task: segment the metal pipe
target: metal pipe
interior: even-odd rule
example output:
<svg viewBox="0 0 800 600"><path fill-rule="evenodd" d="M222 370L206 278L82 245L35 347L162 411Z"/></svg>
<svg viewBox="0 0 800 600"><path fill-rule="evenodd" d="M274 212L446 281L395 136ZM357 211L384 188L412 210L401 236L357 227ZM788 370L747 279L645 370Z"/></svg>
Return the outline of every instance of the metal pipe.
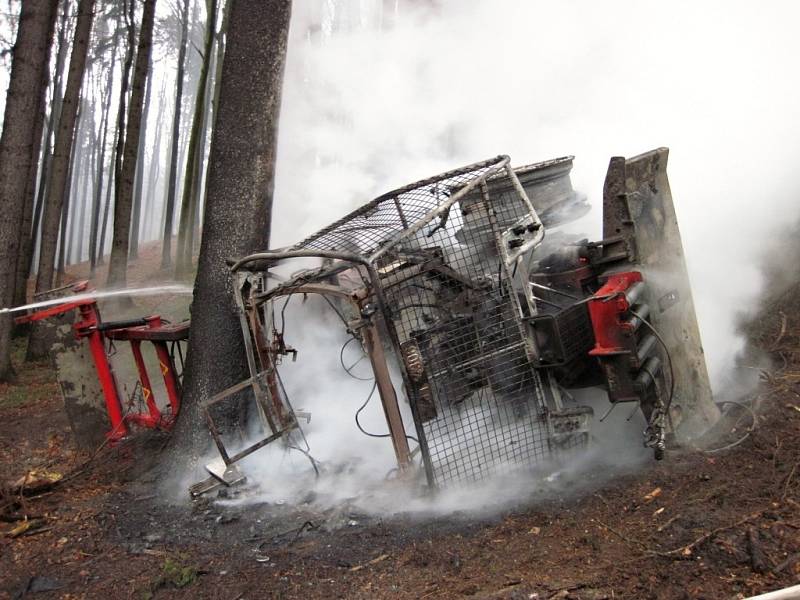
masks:
<svg viewBox="0 0 800 600"><path fill-rule="evenodd" d="M392 441L399 468L405 471L411 464L410 450L408 444L395 390L392 384L381 339L375 322L371 322L365 329L364 342L371 363Z"/></svg>

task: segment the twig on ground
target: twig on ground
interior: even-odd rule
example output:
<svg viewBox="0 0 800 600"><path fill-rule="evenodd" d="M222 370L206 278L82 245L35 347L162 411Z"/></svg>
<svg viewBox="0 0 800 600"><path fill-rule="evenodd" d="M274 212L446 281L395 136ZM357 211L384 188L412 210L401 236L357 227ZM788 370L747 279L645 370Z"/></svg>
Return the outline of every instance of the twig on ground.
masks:
<svg viewBox="0 0 800 600"><path fill-rule="evenodd" d="M688 544L668 551L649 551L650 554L670 558L678 557L683 558L690 556L696 547L720 533L727 530L735 528L755 519L762 515L765 510L759 510L731 524L714 529L704 534Z"/></svg>
<svg viewBox="0 0 800 600"><path fill-rule="evenodd" d="M793 477L798 466L797 461L793 466L785 482L783 492L781 496L781 501L785 500L788 493L790 483Z"/></svg>
<svg viewBox="0 0 800 600"><path fill-rule="evenodd" d="M666 522L658 527L656 531L659 533L663 532L666 529L676 521L679 519L681 515L675 515Z"/></svg>
<svg viewBox="0 0 800 600"><path fill-rule="evenodd" d="M779 311L781 318L781 326L779 334L769 349L772 351L776 350L779 344L784 336L786 332L787 326L787 316L783 311Z"/></svg>
<svg viewBox="0 0 800 600"><path fill-rule="evenodd" d="M388 558L389 558L389 554L383 554L365 563L351 567L350 570L352 572L361 570L367 566L376 564Z"/></svg>
<svg viewBox="0 0 800 600"><path fill-rule="evenodd" d="M626 536L613 528L599 519L594 520L602 527L606 529L624 541L633 544L637 545L647 551L653 552L647 545L642 542L633 539Z"/></svg>

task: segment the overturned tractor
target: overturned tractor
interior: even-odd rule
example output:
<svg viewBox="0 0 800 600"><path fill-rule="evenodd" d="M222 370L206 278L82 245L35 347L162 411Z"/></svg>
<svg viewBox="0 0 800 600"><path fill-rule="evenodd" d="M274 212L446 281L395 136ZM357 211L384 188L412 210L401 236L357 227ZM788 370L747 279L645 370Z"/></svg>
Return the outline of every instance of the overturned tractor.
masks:
<svg viewBox="0 0 800 600"><path fill-rule="evenodd" d="M624 402L642 411L645 421L644 442L659 460L671 440L704 429L719 416L711 395L666 169L668 150L663 148L630 159L612 158L606 178L603 199L603 239L592 242L549 231L586 213L586 199L573 191L570 180L571 156L514 169L504 155L426 179L381 196L291 247L256 253L238 260L232 268L251 378L206 401L207 421L228 472L216 474L229 484L236 461L277 440L296 449L305 443L297 416L282 384L279 364L291 352L274 320L290 295L322 294L369 358L400 471L415 469L417 452L429 486L441 487L473 481L579 452L589 444L592 409L575 403L570 390L598 384L606 388L611 409ZM261 440L234 453L228 449L213 417L214 407L244 389L252 389L266 433ZM272 274L276 265L293 262L306 267L284 280ZM410 404L414 435L409 435L399 407L404 400ZM402 374L402 390L392 384L391 369Z"/></svg>

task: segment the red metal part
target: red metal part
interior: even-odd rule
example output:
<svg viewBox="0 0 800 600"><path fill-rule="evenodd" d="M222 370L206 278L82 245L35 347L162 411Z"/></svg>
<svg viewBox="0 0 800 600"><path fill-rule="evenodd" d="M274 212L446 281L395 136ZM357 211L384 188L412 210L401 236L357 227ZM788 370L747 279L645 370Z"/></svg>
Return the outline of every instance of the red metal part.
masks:
<svg viewBox="0 0 800 600"><path fill-rule="evenodd" d="M106 434L111 441L120 440L129 434L128 423L148 428L170 430L180 410L180 387L174 362L167 346L168 342L177 342L188 338L189 324L172 325L164 324L159 316L145 317L146 325L141 326L113 328L103 331L98 327L102 323L95 298L86 298L76 301L65 299L64 303L48 307L16 319L17 323L37 321L78 309L81 318L73 326L76 338L87 340L104 397L107 412L112 429ZM123 414L122 404L113 372L106 350L105 338L130 341L147 412ZM153 396L152 387L141 350L141 341L153 342L167 392L170 414L162 415ZM87 289L87 282L81 282L73 287L73 291L82 292Z"/></svg>
<svg viewBox="0 0 800 600"><path fill-rule="evenodd" d="M613 274L588 303L588 307L595 338L595 348L588 353L593 356L613 355L628 352L630 348L630 327L626 314L631 307L627 293L636 283L643 281L641 273L633 271Z"/></svg>

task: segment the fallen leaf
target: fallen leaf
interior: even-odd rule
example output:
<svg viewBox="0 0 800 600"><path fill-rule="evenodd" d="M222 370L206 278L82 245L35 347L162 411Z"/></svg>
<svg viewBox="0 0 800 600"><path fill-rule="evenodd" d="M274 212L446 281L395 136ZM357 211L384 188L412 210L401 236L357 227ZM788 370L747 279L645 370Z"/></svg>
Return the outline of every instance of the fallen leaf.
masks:
<svg viewBox="0 0 800 600"><path fill-rule="evenodd" d="M26 532L31 526L31 521L26 519L17 526L10 530L7 534L10 537L16 537Z"/></svg>
<svg viewBox="0 0 800 600"><path fill-rule="evenodd" d="M646 495L643 498L645 502L650 502L660 495L662 491L661 487L656 487L656 488Z"/></svg>

